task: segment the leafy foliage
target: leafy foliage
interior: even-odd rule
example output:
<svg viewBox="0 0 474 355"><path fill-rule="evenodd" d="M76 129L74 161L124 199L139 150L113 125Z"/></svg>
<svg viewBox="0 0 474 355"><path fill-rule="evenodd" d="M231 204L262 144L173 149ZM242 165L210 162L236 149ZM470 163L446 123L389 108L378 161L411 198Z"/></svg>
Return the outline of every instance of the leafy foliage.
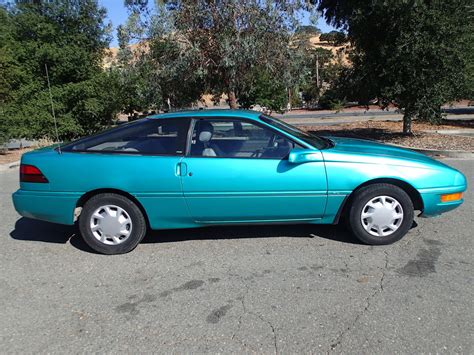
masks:
<svg viewBox="0 0 474 355"><path fill-rule="evenodd" d="M281 80L272 76L268 72L257 70L254 77L254 81L245 92L242 93L239 98L239 102L243 108L249 108L253 105L259 105L273 111L282 111L286 106L288 100L287 91Z"/></svg>
<svg viewBox="0 0 474 355"><path fill-rule="evenodd" d="M119 98L122 112L129 114L130 117L136 112L143 112L150 109L154 110L160 107L162 102L159 89L158 91L152 79L153 71L149 64L143 61L136 52L140 52L142 49L138 47L133 52L128 46L122 46L118 53L118 65L112 67L111 70L118 79L119 85Z"/></svg>
<svg viewBox="0 0 474 355"><path fill-rule="evenodd" d="M474 101L474 3L467 6L467 12L466 14L469 21L470 27L466 33L464 41L466 48L466 60L465 83L466 81L465 90L465 97L473 101Z"/></svg>
<svg viewBox="0 0 474 355"><path fill-rule="evenodd" d="M325 92L324 93L320 98L318 102L320 107L320 108L330 110L340 111L343 107L344 109L345 100L340 98L340 95L333 87Z"/></svg>
<svg viewBox="0 0 474 355"><path fill-rule="evenodd" d="M350 92L354 95L360 94L362 100L377 97L385 105L392 103L404 110L404 133L411 133L411 118L416 117L438 123L441 117L441 105L460 98L465 93L467 57L468 50L466 38L472 31L472 21L465 20L470 0L433 1L421 0L395 0L390 2L383 0L366 1L350 0L320 0L319 8L330 23L346 31L353 46L352 69L344 75L349 84Z"/></svg>
<svg viewBox="0 0 474 355"><path fill-rule="evenodd" d="M342 65L336 61L335 57L331 51L324 48L315 48L307 51L307 59L306 61L309 72L309 76L305 82L301 87L303 98L307 103L316 103L327 86L332 86L342 69Z"/></svg>
<svg viewBox="0 0 474 355"><path fill-rule="evenodd" d="M236 107L240 98L245 101L254 96L259 89L252 87L256 73L261 72L263 76L279 78L280 82L279 86L287 87L295 82L293 57L290 48L291 39L299 25L298 11L311 8L307 1L292 0L278 1L238 0L211 1L207 0L187 1L162 1L151 14L145 1L136 1L130 0L126 2L131 12L128 24L122 30L123 38L136 39L145 34L150 46L147 62L152 63L156 77L160 79L160 88L163 93L169 94L171 101L176 101L181 97L191 99L205 92L210 92L215 94L228 93L230 107ZM275 87L273 81L263 84L266 88ZM190 89L186 92L182 92L184 81Z"/></svg>
<svg viewBox="0 0 474 355"><path fill-rule="evenodd" d="M320 41L324 41L328 42L333 45L337 45L335 46L341 45L347 42L347 38L344 32L338 31L333 31L326 33L322 33L320 37Z"/></svg>
<svg viewBox="0 0 474 355"><path fill-rule="evenodd" d="M334 54L332 51L323 47L314 47L312 40L315 34L298 31L292 40L292 44L291 49L293 53L291 65L299 75L293 75L294 81L292 87L298 87L306 104L313 105L317 103L321 95L328 87L332 87L343 69L343 65L339 56Z"/></svg>
<svg viewBox="0 0 474 355"><path fill-rule="evenodd" d="M109 29L104 23L105 9L99 7L95 0L69 0L65 1L50 1L18 2L12 5L0 6L0 77L1 82L0 97L1 131L12 137L38 138L43 137L54 138L53 121L44 65L48 66L60 136L65 139L94 132L103 127L109 125L119 105L116 93L119 88L116 76L112 73L104 72L102 66L104 51L109 42Z"/></svg>
<svg viewBox="0 0 474 355"><path fill-rule="evenodd" d="M309 25L298 26L295 32L297 34L303 34L313 36L317 35L321 33L321 30L315 26Z"/></svg>

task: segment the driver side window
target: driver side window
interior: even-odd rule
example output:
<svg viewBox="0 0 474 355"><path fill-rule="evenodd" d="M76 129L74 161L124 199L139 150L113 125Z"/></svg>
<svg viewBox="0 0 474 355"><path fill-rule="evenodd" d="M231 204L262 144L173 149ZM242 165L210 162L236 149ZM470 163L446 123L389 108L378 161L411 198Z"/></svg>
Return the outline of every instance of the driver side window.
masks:
<svg viewBox="0 0 474 355"><path fill-rule="evenodd" d="M292 149L299 146L290 140L269 129L264 128L248 122L230 119L204 119L196 122L193 132L190 152L191 156L233 158L285 159Z"/></svg>

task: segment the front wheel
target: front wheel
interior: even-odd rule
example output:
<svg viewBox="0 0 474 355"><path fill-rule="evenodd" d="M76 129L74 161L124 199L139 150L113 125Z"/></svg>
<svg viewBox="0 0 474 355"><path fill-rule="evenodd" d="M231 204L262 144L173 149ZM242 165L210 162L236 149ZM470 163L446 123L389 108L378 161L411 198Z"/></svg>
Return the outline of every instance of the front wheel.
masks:
<svg viewBox="0 0 474 355"><path fill-rule="evenodd" d="M366 244L375 245L382 245L394 243L402 238L409 230L413 224L414 214L414 209L412 201L405 191L396 186L388 184L374 184L362 188L355 192L352 204L349 211L349 224L352 231L357 238Z"/></svg>
<svg viewBox="0 0 474 355"><path fill-rule="evenodd" d="M105 193L94 196L87 201L84 206L79 219L79 228L84 241L93 249L98 252L105 254L119 254L126 253L134 249L146 234L146 222L143 214L136 204L127 198L121 195L110 193Z"/></svg>

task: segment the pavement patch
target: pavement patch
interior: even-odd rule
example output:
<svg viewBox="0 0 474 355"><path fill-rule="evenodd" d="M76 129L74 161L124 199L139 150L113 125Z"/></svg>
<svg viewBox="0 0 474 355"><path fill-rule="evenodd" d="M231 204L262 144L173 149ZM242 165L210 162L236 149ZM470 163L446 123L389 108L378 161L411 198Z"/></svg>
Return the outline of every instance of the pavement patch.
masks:
<svg viewBox="0 0 474 355"><path fill-rule="evenodd" d="M214 310L208 315L206 319L207 323L216 324L221 320L221 318L225 316L228 310L232 308L232 304L228 304L223 306L222 306Z"/></svg>
<svg viewBox="0 0 474 355"><path fill-rule="evenodd" d="M415 277L425 277L432 273L436 273L436 264L441 254L441 249L434 246L427 249L424 248L419 250L417 254L415 259L409 261L405 266L398 270L399 273L406 276Z"/></svg>
<svg viewBox="0 0 474 355"><path fill-rule="evenodd" d="M139 311L138 306L142 303L148 303L153 302L158 298L154 295L150 294L144 294L144 295L140 300L133 302L126 302L120 305L115 308L115 311L119 313L127 313L132 316L138 315ZM137 296L130 296L129 299L133 299Z"/></svg>
<svg viewBox="0 0 474 355"><path fill-rule="evenodd" d="M166 297L176 292L198 289L200 287L204 284L204 281L200 280L191 280L180 286L169 290L164 291L160 293L160 297Z"/></svg>

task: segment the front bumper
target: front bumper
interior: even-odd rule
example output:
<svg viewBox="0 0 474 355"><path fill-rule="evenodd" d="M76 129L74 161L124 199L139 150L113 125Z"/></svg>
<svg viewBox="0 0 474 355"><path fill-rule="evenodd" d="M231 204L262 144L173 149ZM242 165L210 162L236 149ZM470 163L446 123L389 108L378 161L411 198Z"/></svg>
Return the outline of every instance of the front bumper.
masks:
<svg viewBox="0 0 474 355"><path fill-rule="evenodd" d="M445 194L449 194L459 192L463 192L466 190L466 186L465 185L461 186L457 186L446 188L441 188L423 189L419 190L422 198L424 207L422 212L421 217L433 217L452 210L456 208L461 205L465 201L462 199L457 201L447 202L441 202L441 195Z"/></svg>
<svg viewBox="0 0 474 355"><path fill-rule="evenodd" d="M23 190L19 189L12 196L13 203L16 210L20 215L25 217L42 220L55 223L70 225L74 224L74 212L77 202L81 195L80 193L40 191L33 191Z"/></svg>

